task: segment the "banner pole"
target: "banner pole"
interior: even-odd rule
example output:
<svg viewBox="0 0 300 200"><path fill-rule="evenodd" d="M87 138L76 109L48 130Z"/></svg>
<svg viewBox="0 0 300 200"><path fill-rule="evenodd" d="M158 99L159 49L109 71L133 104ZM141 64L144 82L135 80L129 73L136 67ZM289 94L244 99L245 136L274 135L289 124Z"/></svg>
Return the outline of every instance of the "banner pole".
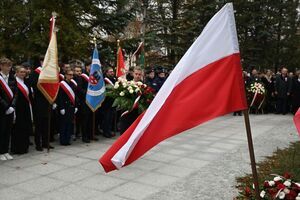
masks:
<svg viewBox="0 0 300 200"><path fill-rule="evenodd" d="M51 124L51 112L52 112L51 108L51 104L49 104L48 109L48 131L47 135L48 133L47 140L47 153L51 152L50 151L50 138L51 126L50 128Z"/></svg>
<svg viewBox="0 0 300 200"><path fill-rule="evenodd" d="M250 122L249 117L248 109L244 110L243 109L244 118L246 129L248 145L250 158L252 171L253 180L254 184L255 194L256 199L258 200L262 199L260 197L259 187L258 176L256 166L254 150L252 137L251 130Z"/></svg>
<svg viewBox="0 0 300 200"><path fill-rule="evenodd" d="M95 139L95 112L93 112L92 126L92 135L94 141Z"/></svg>

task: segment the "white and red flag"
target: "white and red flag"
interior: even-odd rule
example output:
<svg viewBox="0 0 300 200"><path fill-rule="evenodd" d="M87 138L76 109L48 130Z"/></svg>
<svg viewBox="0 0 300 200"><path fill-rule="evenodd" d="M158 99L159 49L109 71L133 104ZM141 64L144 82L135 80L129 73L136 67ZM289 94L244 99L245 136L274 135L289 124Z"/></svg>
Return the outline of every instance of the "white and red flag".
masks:
<svg viewBox="0 0 300 200"><path fill-rule="evenodd" d="M149 107L122 135L99 160L105 171L108 172L120 168L133 162L157 144L166 139L209 120L234 111L247 109L244 85L240 60L240 55L234 17L234 13L232 4L228 3L210 20L200 35L178 63L154 99Z"/></svg>
<svg viewBox="0 0 300 200"><path fill-rule="evenodd" d="M53 27L55 27L55 17L50 18L53 20L50 27L52 33L51 34L49 45L44 59L42 68L41 68L38 80L37 86L49 102L51 105L55 100L59 90L59 73L58 60L57 41L56 36L56 32Z"/></svg>
<svg viewBox="0 0 300 200"><path fill-rule="evenodd" d="M117 57L117 63L116 76L119 77L124 77L125 79L126 73L126 68L123 54L122 49L121 47L118 48Z"/></svg>

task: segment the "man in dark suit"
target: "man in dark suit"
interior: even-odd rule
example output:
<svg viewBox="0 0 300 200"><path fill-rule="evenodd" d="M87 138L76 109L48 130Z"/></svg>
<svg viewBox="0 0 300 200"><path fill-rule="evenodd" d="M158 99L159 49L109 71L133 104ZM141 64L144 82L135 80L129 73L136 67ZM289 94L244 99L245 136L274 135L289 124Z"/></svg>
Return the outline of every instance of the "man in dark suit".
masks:
<svg viewBox="0 0 300 200"><path fill-rule="evenodd" d="M10 137L12 129L13 122L15 109L16 89L17 91L16 82L16 81L14 77L10 72L12 67L12 63L9 59L5 58L1 58L0 61L0 160L10 160L14 158L8 153L9 151L9 145Z"/></svg>
<svg viewBox="0 0 300 200"><path fill-rule="evenodd" d="M29 78L30 80L31 86L33 90L33 113L35 125L35 140L36 150L39 151L43 151L43 148L48 148L48 144L50 149L51 149L55 148L50 145L49 144L49 135L48 131L49 123L49 114L51 111L50 103L48 101L38 88L37 85L40 72L40 67L38 67L31 73ZM41 64L42 66L42 62L41 60Z"/></svg>
<svg viewBox="0 0 300 200"><path fill-rule="evenodd" d="M107 138L109 138L113 137L112 130L113 121L113 117L115 110L112 106L114 101L115 100L110 97L106 97L104 101L99 109L101 117L101 127L103 131L103 136ZM115 84L116 80L113 68L109 67L105 72L105 76L104 81L105 79L105 84L108 85L112 86Z"/></svg>
<svg viewBox="0 0 300 200"><path fill-rule="evenodd" d="M288 97L290 96L292 88L292 80L288 76L288 72L287 68L283 67L281 71L281 74L276 77L275 86L275 94L277 97L277 114L281 114L285 115L287 112L287 105Z"/></svg>

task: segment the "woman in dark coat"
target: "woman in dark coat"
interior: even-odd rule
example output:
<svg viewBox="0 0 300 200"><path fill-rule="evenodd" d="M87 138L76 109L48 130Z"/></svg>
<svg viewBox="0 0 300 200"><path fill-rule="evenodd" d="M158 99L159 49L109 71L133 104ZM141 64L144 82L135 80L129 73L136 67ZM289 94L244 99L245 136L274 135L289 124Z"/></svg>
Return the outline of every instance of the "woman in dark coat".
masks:
<svg viewBox="0 0 300 200"><path fill-rule="evenodd" d="M17 91L17 95L15 109L15 114L16 114L14 130L13 130L11 138L11 152L15 154L23 154L28 152L29 144L29 136L33 134L32 121L33 118L32 113L31 101L32 99L31 92L27 84L24 83L24 79L26 76L26 70L25 68L21 66L17 66L16 69Z"/></svg>

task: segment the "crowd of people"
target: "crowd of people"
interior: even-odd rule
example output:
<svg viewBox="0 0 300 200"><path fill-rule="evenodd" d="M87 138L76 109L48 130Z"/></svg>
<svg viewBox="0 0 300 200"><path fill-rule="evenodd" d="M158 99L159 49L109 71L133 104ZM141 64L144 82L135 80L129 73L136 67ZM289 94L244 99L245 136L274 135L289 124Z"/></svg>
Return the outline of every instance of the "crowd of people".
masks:
<svg viewBox="0 0 300 200"><path fill-rule="evenodd" d="M60 64L60 88L56 99L54 103L50 104L38 87L37 84L41 67L35 68L25 63L13 67L12 61L7 58L0 58L0 65L0 160L9 160L14 158L11 154L23 154L28 152L29 146L34 144L30 140L30 136L34 136L34 143L36 151L42 151L46 148L54 148L50 143L57 139L61 145L71 145L72 141L81 138L82 142L87 143L93 140L98 140L96 135L101 135L108 138L114 137L116 132L124 132L133 121L125 124L119 123L120 113L112 107L114 99L107 97L97 111L93 113L86 103L86 94L88 85L91 61L84 64L76 62L68 64ZM275 74L270 70L266 70L266 73L259 72L254 68L250 74L244 71L243 75L245 82L246 88L256 82L262 83L266 89L263 108L262 106L263 113L272 113L270 112L285 114L289 112L295 113L300 105L300 70L293 74L283 67L279 73ZM136 67L128 71L126 80L141 81L153 88L155 92L158 92L170 73L165 68L147 68L146 70ZM113 84L117 81L113 68L108 67L103 70L104 80L106 84ZM42 66L43 58L41 58L39 65ZM241 112L235 112L234 115L241 115Z"/></svg>
<svg viewBox="0 0 300 200"><path fill-rule="evenodd" d="M269 113L284 114L291 113L295 114L300 106L300 70L298 70L294 73L295 72L288 72L288 68L282 67L276 74L272 70L268 69L263 72L259 72L256 68L251 71L251 74L244 71L243 75L245 82L245 89L251 87L251 84L260 83L264 88L264 93L260 101L260 107L253 105L253 107L250 106L250 111L257 113ZM248 95L248 105L251 105L251 101L253 100L254 96Z"/></svg>

